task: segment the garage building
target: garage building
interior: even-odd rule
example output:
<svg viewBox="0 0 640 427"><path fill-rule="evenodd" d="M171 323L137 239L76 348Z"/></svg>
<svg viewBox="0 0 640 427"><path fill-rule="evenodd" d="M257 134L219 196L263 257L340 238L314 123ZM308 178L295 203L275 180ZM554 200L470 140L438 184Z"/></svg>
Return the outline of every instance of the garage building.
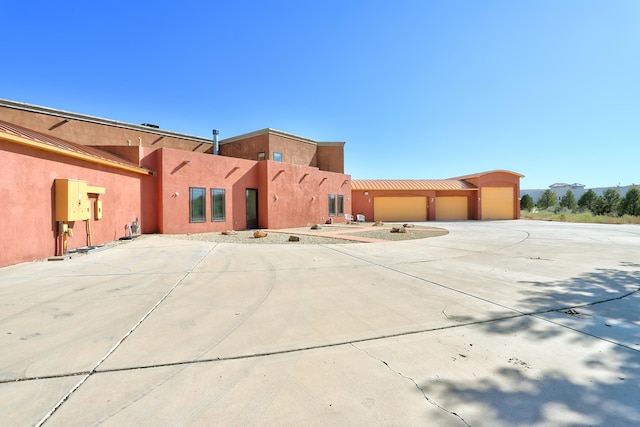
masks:
<svg viewBox="0 0 640 427"><path fill-rule="evenodd" d="M495 170L454 178L439 180L352 180L352 201L353 213L365 215L366 220L379 221L440 221L463 220L499 220L520 218L519 193L521 174L504 170Z"/></svg>

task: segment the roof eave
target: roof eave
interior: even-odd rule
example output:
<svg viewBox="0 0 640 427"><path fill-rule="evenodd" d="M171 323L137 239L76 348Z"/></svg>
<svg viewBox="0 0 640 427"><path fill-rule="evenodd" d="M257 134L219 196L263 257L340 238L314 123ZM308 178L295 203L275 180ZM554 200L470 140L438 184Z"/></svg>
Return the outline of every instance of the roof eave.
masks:
<svg viewBox="0 0 640 427"><path fill-rule="evenodd" d="M105 165L114 168L145 175L153 175L153 172L147 169L123 164L91 156L86 154L73 152L60 147L53 146L26 138L0 131L0 140L7 141L39 150L57 154L67 157L83 160L91 163Z"/></svg>

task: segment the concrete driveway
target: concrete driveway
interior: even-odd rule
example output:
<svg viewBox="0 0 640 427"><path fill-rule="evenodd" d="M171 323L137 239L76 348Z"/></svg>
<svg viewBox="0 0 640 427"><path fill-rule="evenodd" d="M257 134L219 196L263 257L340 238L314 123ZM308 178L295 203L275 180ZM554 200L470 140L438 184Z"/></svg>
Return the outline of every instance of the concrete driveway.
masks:
<svg viewBox="0 0 640 427"><path fill-rule="evenodd" d="M526 221L436 223L451 232L446 236L412 241L345 245L246 245L190 241L153 236L61 262L35 262L0 269L0 425L84 426L91 425L372 425L503 426L582 425L627 426L640 425L640 226L570 224Z"/></svg>

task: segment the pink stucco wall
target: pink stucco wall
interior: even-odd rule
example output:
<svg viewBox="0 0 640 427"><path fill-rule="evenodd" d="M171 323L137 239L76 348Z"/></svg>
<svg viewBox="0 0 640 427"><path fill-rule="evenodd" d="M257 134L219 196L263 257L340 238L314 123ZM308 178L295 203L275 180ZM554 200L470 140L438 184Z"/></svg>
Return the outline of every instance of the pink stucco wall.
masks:
<svg viewBox="0 0 640 427"><path fill-rule="evenodd" d="M157 172L160 180L157 202L157 211L162 213L159 219L159 232L173 234L196 233L247 229L245 189L258 189L258 228L284 228L302 226L325 222L329 218L328 205L328 194L344 194L345 212L351 212L351 191L349 175L321 171L316 168L305 166L269 161L254 161L229 157L208 155L164 148L156 151L158 156ZM206 188L206 222L189 223L189 187ZM211 202L210 191L213 187L226 189L226 221L211 221ZM336 222L343 222L345 217L335 217Z"/></svg>
<svg viewBox="0 0 640 427"><path fill-rule="evenodd" d="M103 204L103 219L93 220L93 202L90 224L93 245L102 244L116 240L125 235L125 225L141 215L141 182L150 177L130 172L123 171L30 148L0 140L0 152L4 166L0 170L0 216L3 220L2 247L0 254L0 266L46 258L56 254L57 225L55 221L55 190L54 180L67 178L86 181L89 186L105 187L106 193L99 196ZM69 225L73 227L73 236L67 239L68 250L88 246L86 221L77 221ZM91 200L95 200L95 194Z"/></svg>
<svg viewBox="0 0 640 427"><path fill-rule="evenodd" d="M328 204L329 194L344 195L344 213L351 213L351 179L348 175L323 171L313 168L290 164L273 162L269 161L267 167L266 181L268 185L266 205L268 212L268 227L273 229L306 226L318 223L323 223L329 219L329 209ZM344 222L344 216L334 216L334 222Z"/></svg>
<svg viewBox="0 0 640 427"><path fill-rule="evenodd" d="M164 148L158 151L158 163L157 171L160 181L157 200L157 211L162 212L162 216L159 220L159 232L169 234L202 233L235 229L241 230L246 228L245 188L260 188L259 171L261 162ZM189 193L190 187L206 188L206 222L189 222ZM211 188L221 188L226 190L226 221L211 221L211 203L210 192Z"/></svg>

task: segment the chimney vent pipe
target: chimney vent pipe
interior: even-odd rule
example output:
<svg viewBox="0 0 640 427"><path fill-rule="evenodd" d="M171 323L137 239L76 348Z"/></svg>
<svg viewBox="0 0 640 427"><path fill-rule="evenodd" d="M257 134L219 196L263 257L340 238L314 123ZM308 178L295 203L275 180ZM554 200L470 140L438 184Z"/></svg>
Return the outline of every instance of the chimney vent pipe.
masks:
<svg viewBox="0 0 640 427"><path fill-rule="evenodd" d="M214 144L213 150L214 155L218 155L219 153L219 145L218 140L219 130L217 129L213 129L213 146Z"/></svg>

